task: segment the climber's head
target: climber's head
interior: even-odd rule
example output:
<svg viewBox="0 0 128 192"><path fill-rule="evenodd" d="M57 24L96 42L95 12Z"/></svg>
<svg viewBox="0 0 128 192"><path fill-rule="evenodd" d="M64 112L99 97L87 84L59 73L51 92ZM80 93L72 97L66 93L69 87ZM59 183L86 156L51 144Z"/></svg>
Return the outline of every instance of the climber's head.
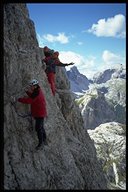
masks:
<svg viewBox="0 0 128 192"><path fill-rule="evenodd" d="M39 84L38 80L34 79L32 80L31 80L29 84L30 86L31 91L35 91L34 90L39 88L40 87Z"/></svg>
<svg viewBox="0 0 128 192"><path fill-rule="evenodd" d="M59 56L59 52L57 51L53 53L55 54L53 55L56 55L58 57Z"/></svg>
<svg viewBox="0 0 128 192"><path fill-rule="evenodd" d="M46 46L43 48L44 52L48 52L49 50L50 49Z"/></svg>
<svg viewBox="0 0 128 192"><path fill-rule="evenodd" d="M59 54L59 52L57 51L53 53L53 57L56 58L58 58Z"/></svg>

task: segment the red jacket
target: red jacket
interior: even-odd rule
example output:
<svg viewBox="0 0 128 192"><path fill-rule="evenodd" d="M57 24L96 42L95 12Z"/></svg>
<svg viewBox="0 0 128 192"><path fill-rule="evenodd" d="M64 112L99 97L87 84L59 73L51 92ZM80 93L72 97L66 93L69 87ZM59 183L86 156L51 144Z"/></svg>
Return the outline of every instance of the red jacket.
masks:
<svg viewBox="0 0 128 192"><path fill-rule="evenodd" d="M24 98L26 97L22 98L19 98L18 101L23 103L30 104L31 104L31 113L33 117L45 117L47 116L46 103L44 95L42 91L41 90L40 88L39 91L38 97L37 95L34 99L30 97ZM31 94L29 92L25 92L29 95Z"/></svg>

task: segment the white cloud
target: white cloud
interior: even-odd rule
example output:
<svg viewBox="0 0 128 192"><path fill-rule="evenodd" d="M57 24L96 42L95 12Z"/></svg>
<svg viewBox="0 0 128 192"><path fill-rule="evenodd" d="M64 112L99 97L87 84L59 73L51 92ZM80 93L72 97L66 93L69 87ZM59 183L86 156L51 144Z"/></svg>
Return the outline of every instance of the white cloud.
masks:
<svg viewBox="0 0 128 192"><path fill-rule="evenodd" d="M79 65L84 62L84 59L82 55L81 57L81 55L71 51L66 52L62 51L61 50L60 55L59 57L62 62L67 62L65 63L73 62L78 64L76 65Z"/></svg>
<svg viewBox="0 0 128 192"><path fill-rule="evenodd" d="M58 33L58 35L54 36L56 35L48 34L44 35L43 38L48 41L52 43L54 42L58 42L62 44L65 44L69 42L69 38L63 33Z"/></svg>
<svg viewBox="0 0 128 192"><path fill-rule="evenodd" d="M107 50L105 50L102 55L102 58L106 66L107 65L112 65L117 63L121 63L124 62L124 58L123 58L119 55L117 55Z"/></svg>
<svg viewBox="0 0 128 192"><path fill-rule="evenodd" d="M118 67L121 65L119 64L123 64L125 68L125 58L115 54L107 50L105 50L102 55L101 57L101 61L97 61L97 58L94 56L89 56L85 58L81 55L77 53L69 51L67 52L60 52L59 58L61 62L66 63L74 62L75 64L75 65L81 74L84 74L87 78L92 79L93 75L97 72L99 72L109 68L113 68ZM73 66L72 65L65 68L68 70L71 70L69 69ZM103 58L103 63L102 61Z"/></svg>
<svg viewBox="0 0 128 192"><path fill-rule="evenodd" d="M84 74L87 78L91 78L95 72L94 68L95 62L95 57L93 57L91 56L85 59L82 55L79 54L74 52L69 51L67 52L60 52L59 58L61 62L66 63L74 62L75 64L75 65L81 74ZM71 70L69 69L73 66L72 65L65 68L68 70Z"/></svg>
<svg viewBox="0 0 128 192"><path fill-rule="evenodd" d="M100 71L102 71L109 68L111 69L112 68L119 68L121 63L122 65L123 63L123 67L126 68L126 57L124 57L120 55L118 55L109 51L110 50L104 50L102 56L103 63L102 63L100 67Z"/></svg>
<svg viewBox="0 0 128 192"><path fill-rule="evenodd" d="M108 37L112 37L125 38L126 34L126 29L125 16L121 14L118 14L113 17L106 19L108 20L102 19L101 19L96 23L98 24L93 24L91 28L91 29L88 30L88 32L92 33L99 37L102 36Z"/></svg>

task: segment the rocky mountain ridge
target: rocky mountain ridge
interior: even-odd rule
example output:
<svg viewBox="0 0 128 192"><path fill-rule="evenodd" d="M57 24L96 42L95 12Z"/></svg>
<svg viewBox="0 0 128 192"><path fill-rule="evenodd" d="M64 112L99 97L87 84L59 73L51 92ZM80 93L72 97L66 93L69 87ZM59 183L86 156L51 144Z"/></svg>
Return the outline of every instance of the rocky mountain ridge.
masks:
<svg viewBox="0 0 128 192"><path fill-rule="evenodd" d="M116 78L126 79L126 70L123 66L121 63L120 66L116 67L117 68L107 69L101 72L96 72L98 73L94 74L93 79L93 83L95 83L99 84L104 83L111 79Z"/></svg>
<svg viewBox="0 0 128 192"><path fill-rule="evenodd" d="M75 87L71 86L71 91L72 91L77 103L78 103L80 109L85 123L85 127L88 128L93 129L97 126L98 126L102 123L104 123L114 121L125 124L126 122L126 70L121 66L115 69L108 69L102 72L96 74L91 82L83 75L79 73L77 69L74 70L76 71L70 69L70 76L68 76L68 77L71 84L72 85L74 80L75 84L78 78L72 78L74 77L74 73L79 76L80 76L84 79L82 83L82 85L84 84L88 84L88 89L87 86L85 90L78 90L76 86ZM81 82L79 82L79 85L81 85ZM80 95L78 92L80 91Z"/></svg>
<svg viewBox="0 0 128 192"><path fill-rule="evenodd" d="M84 75L79 72L76 66L74 66L68 71L66 71L68 78L70 82L70 88L73 93L76 93L76 96L79 93L83 93L90 88L91 85L94 85L99 86L108 82L109 80L122 79L126 80L126 69L121 65L115 68L110 69L106 69L101 72L96 72L92 78L93 79L89 79Z"/></svg>

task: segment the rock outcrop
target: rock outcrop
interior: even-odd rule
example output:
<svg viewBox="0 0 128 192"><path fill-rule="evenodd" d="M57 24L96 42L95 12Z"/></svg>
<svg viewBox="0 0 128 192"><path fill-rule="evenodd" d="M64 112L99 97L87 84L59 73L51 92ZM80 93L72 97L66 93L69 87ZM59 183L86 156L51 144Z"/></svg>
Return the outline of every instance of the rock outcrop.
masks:
<svg viewBox="0 0 128 192"><path fill-rule="evenodd" d="M108 179L108 185L111 186L111 189L126 189L126 126L123 124L122 124L115 122L111 122L103 124L95 128L95 130L88 130L88 132L90 136L94 142L96 147L98 159L99 159L103 167L104 172L105 172Z"/></svg>
<svg viewBox="0 0 128 192"><path fill-rule="evenodd" d="M96 88L94 89L87 90L85 95L79 99L76 99L76 101L78 104L80 108L82 116L83 116L84 124L86 129L94 129L101 124L104 123L112 121L114 121L116 118L114 111L114 107L107 102L103 93L97 89Z"/></svg>
<svg viewBox="0 0 128 192"><path fill-rule="evenodd" d="M37 41L34 24L32 20L30 20L26 4L15 3L11 4L4 4L4 190L23 190L68 189L81 189L85 190L98 189L107 189L107 183L101 166L96 156L96 152L93 141L91 139L84 126L81 114L72 97L69 87L69 83L66 78L64 70L58 68L57 81L57 92L55 97L53 97L50 88L46 75L42 66L40 49ZM24 94L24 88L32 78L38 79L41 87L43 89L47 104L48 116L45 120L45 128L49 144L39 151L35 151L35 147L37 144L37 138L34 126L34 120L32 120L32 127L28 118L23 118L17 115L17 111L21 113L27 113L30 109L28 105L17 103L17 110L16 112L10 102L11 95L17 98Z"/></svg>

